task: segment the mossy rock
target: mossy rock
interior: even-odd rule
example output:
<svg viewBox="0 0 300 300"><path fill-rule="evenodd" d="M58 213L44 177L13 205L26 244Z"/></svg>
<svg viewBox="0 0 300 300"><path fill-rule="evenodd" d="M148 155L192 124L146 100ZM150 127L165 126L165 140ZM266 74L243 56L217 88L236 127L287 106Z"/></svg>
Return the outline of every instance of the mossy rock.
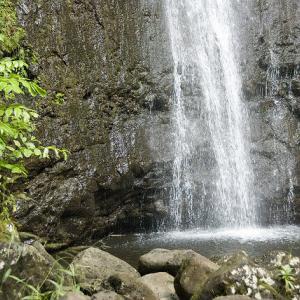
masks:
<svg viewBox="0 0 300 300"><path fill-rule="evenodd" d="M25 285L30 285L36 288L41 287L41 290L47 290L52 287L48 280L52 280L57 282L63 280L66 285L72 284L69 277L62 273L62 268L58 262L49 254L46 251L40 242L34 242L32 245L19 243L0 243L0 279L5 281L3 282L0 295L0 299L6 300L19 299L28 294L29 290ZM21 280L25 280L27 284L19 282ZM15 279L8 277L9 274L15 277Z"/></svg>
<svg viewBox="0 0 300 300"><path fill-rule="evenodd" d="M91 294L96 292L101 291L104 283L111 275L121 273L138 279L140 275L134 268L124 261L106 252L96 248L91 247L79 253L74 259L72 263L74 267L76 275L76 280L82 290L86 291Z"/></svg>
<svg viewBox="0 0 300 300"><path fill-rule="evenodd" d="M200 255L186 260L182 263L181 267L175 279L175 283L174 283L176 291L182 300L189 300L193 295L198 287L199 283L205 283L210 275L218 270L219 266L211 261L205 257Z"/></svg>
<svg viewBox="0 0 300 300"><path fill-rule="evenodd" d="M200 282L196 293L193 295L192 300L211 300L219 296L236 295L234 294L244 295L248 295L251 297L268 297L268 299L275 299L269 289L264 287L263 285L270 286L273 290L276 283L271 277L273 276L265 269L256 265L245 252L241 251L232 256L228 261L215 272L210 275L206 282Z"/></svg>

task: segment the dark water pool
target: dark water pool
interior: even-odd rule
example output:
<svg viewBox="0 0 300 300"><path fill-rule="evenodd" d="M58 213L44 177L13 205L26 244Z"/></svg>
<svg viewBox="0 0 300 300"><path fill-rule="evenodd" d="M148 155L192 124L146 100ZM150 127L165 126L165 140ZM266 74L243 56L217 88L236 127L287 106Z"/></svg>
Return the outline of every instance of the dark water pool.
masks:
<svg viewBox="0 0 300 300"><path fill-rule="evenodd" d="M300 256L300 227L296 226L283 226L279 227L259 228L228 229L208 230L197 229L190 231L178 231L163 233L143 234L121 235L112 235L103 240L108 247L106 250L112 254L126 261L136 267L139 256L155 248L180 249L192 249L207 257L218 256L229 254L241 249L254 256L259 256L273 250L282 250L289 251L294 255Z"/></svg>

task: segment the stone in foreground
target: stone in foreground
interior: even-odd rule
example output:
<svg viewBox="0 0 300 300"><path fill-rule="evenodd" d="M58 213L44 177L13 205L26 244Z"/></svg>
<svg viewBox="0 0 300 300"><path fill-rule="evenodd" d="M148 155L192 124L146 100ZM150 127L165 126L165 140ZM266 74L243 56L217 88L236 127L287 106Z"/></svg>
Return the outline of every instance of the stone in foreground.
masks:
<svg viewBox="0 0 300 300"><path fill-rule="evenodd" d="M116 273L108 278L108 279L105 283L104 287L108 290L112 290L118 294L123 296L127 300L160 300L155 294L147 285L142 282L140 278L135 278L137 277L127 273Z"/></svg>
<svg viewBox="0 0 300 300"><path fill-rule="evenodd" d="M205 257L199 255L194 257L193 257L184 261L175 279L175 288L178 295L181 299L185 300L189 300L193 295L196 291L199 283L205 283L208 278L211 274L219 269L219 266L211 261Z"/></svg>
<svg viewBox="0 0 300 300"><path fill-rule="evenodd" d="M93 293L100 291L102 288L103 282L109 278L112 275L116 273L122 273L131 277L136 278L140 277L139 273L131 266L129 264L110 254L97 248L91 247L81 252L74 258L73 263L76 275L77 282L83 290Z"/></svg>
<svg viewBox="0 0 300 300"><path fill-rule="evenodd" d="M176 294L174 286L174 277L171 275L165 272L161 272L157 273L154 273L143 276L140 280L153 291L156 296L161 300L179 300L178 296Z"/></svg>
<svg viewBox="0 0 300 300"><path fill-rule="evenodd" d="M91 298L82 294L83 293L77 292L70 292L68 293L59 299L62 300L90 300Z"/></svg>
<svg viewBox="0 0 300 300"><path fill-rule="evenodd" d="M42 286L42 289L49 287L48 281L44 281L47 275L47 279L58 280L61 275L60 271L62 268L59 263L50 256L39 242L35 242L31 245L18 243L0 243L0 278L3 278L10 269L11 274L19 279L24 280L30 285L37 286ZM0 291L0 299L5 300L20 299L26 295L26 291L23 284L19 283L14 279L9 278L2 283ZM67 277L64 282L68 282Z"/></svg>
<svg viewBox="0 0 300 300"><path fill-rule="evenodd" d="M247 296L239 295L235 295L231 296L222 296L212 299L215 300L251 300L251 298Z"/></svg>
<svg viewBox="0 0 300 300"><path fill-rule="evenodd" d="M91 300L124 300L125 298L112 291L102 291L98 293L93 295L91 298Z"/></svg>
<svg viewBox="0 0 300 300"><path fill-rule="evenodd" d="M139 260L139 264L138 271L143 275L151 273L166 272L174 276L175 276L180 268L183 261L190 258L200 256L202 256L192 250L175 250L159 249L159 248L153 250L146 254L141 256Z"/></svg>
<svg viewBox="0 0 300 300"><path fill-rule="evenodd" d="M271 274L265 269L255 265L245 252L241 251L234 255L219 269L215 272L211 274L206 282L199 282L198 290L197 291L192 298L192 300L211 300L219 296L230 296L242 294L243 295L248 295L252 298L261 299L274 299L270 291L270 288L267 289L263 286L267 286L273 288L275 287L275 283L271 277Z"/></svg>

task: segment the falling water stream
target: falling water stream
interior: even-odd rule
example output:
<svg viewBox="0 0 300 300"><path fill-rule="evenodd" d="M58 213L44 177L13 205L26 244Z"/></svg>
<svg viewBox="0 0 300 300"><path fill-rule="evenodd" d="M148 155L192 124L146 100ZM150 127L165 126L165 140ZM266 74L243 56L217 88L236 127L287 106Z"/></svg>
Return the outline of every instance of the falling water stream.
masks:
<svg viewBox="0 0 300 300"><path fill-rule="evenodd" d="M261 226L260 201L255 195L255 178L250 159L250 131L249 119L241 89L241 76L239 68L239 40L236 34L238 30L233 6L236 0L165 0L165 8L173 60L173 81L174 91L172 99L172 122L173 152L174 156L169 211L171 221L167 231L139 234L109 236L105 241L112 253L135 265L139 256L154 248L167 248L171 249L190 248L208 256L229 254L238 249L242 249L253 255L261 255L272 250L287 250L300 256L300 227L291 225L277 225L266 227ZM293 197L293 184L291 180L290 197Z"/></svg>
<svg viewBox="0 0 300 300"><path fill-rule="evenodd" d="M169 0L166 5L174 67L173 124L174 122L175 156L173 171L173 186L171 195L170 213L177 227L190 222L196 225L241 227L257 224L255 197L251 194L253 190L253 177L247 145L248 127L248 117L243 102L238 62L237 42L233 33L234 18L230 0L189 0L173 1ZM207 158L207 152L211 158L206 164L207 171L211 176L210 182L199 182L199 177L206 177L201 167ZM213 185L212 191L209 196L209 203L205 203L204 199L199 195L207 193L209 186ZM206 224L200 224L199 210L206 213ZM200 151L206 148L206 153ZM197 185L201 185L200 191Z"/></svg>

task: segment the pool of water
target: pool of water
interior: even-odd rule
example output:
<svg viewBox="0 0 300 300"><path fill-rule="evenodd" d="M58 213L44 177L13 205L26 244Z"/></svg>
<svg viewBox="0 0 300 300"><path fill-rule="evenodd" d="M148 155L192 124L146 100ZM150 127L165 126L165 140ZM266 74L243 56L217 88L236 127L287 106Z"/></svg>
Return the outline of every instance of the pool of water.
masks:
<svg viewBox="0 0 300 300"><path fill-rule="evenodd" d="M279 250L290 251L293 255L300 256L300 226L282 226L280 227L231 229L229 228L212 230L194 229L196 230L184 231L162 232L147 234L112 235L103 240L107 247L106 251L126 261L136 267L137 265L139 256L155 248L178 249L192 249L203 255L208 257L217 256L221 256L232 253L238 250L244 250L249 254L255 256L261 256L273 250Z"/></svg>

